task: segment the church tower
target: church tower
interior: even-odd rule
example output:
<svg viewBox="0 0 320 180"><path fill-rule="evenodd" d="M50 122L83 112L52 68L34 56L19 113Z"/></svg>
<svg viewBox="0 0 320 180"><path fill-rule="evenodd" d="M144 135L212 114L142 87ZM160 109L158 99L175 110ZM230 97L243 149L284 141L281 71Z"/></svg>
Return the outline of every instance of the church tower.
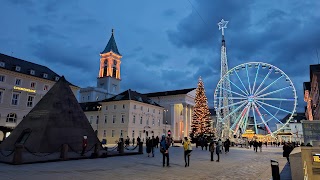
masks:
<svg viewBox="0 0 320 180"><path fill-rule="evenodd" d="M97 88L101 88L107 90L108 94L107 96L111 97L120 93L120 80L121 82L120 73L120 69L121 59L122 57L118 50L115 40L114 35L114 31L112 28L112 33L107 45L106 46L104 50L100 53L100 67L97 82Z"/></svg>

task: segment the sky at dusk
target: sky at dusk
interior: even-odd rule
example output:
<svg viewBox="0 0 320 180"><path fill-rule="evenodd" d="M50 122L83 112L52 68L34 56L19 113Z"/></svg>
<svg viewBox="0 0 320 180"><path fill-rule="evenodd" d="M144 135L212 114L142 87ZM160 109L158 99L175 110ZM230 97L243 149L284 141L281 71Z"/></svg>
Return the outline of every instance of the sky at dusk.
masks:
<svg viewBox="0 0 320 180"><path fill-rule="evenodd" d="M142 0L69 0L65 1L59 0L3 0L0 4L0 52L9 55L48 67L60 75L64 75L68 81L80 87L95 86L99 68L99 53L103 51L111 35L111 29L114 28L114 35L119 51L123 56L121 66L121 91L129 89L144 93L172 90L196 87L200 75L203 79L209 104L212 108L214 90L220 78L220 58L221 32L218 28L217 24L222 18L229 21L228 27L225 31L229 68L251 61L259 61L269 63L283 70L292 80L297 90L299 106L298 110L303 111L305 103L303 101L303 82L309 81L309 64L318 64L317 49L320 52L320 1L314 0L290 0L248 1L224 0L164 0L160 1Z"/></svg>

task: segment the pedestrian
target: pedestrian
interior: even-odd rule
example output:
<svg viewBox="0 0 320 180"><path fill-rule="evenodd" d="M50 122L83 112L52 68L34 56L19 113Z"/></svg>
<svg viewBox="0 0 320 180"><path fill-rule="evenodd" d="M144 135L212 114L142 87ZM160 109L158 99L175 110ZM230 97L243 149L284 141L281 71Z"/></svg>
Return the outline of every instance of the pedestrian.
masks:
<svg viewBox="0 0 320 180"><path fill-rule="evenodd" d="M165 137L165 135L163 135L160 143L160 152L162 153L163 157L163 168L165 165L165 161L168 168L169 166L169 147L168 143L170 143L168 138ZM166 162L165 160L166 158Z"/></svg>
<svg viewBox="0 0 320 180"><path fill-rule="evenodd" d="M255 139L253 143L254 151L257 152L258 144L258 143Z"/></svg>
<svg viewBox="0 0 320 180"><path fill-rule="evenodd" d="M221 149L220 145L221 146L219 142L220 141L221 143L221 139L220 138L216 145L216 152L217 158L216 162L219 162L220 158Z"/></svg>
<svg viewBox="0 0 320 180"><path fill-rule="evenodd" d="M262 143L263 142L259 141L258 146L261 153L262 151Z"/></svg>
<svg viewBox="0 0 320 180"><path fill-rule="evenodd" d="M190 140L186 137L184 137L183 146L184 150L184 154L185 166L186 167L190 165L190 157L192 149L192 148Z"/></svg>
<svg viewBox="0 0 320 180"><path fill-rule="evenodd" d="M215 147L214 146L214 141L212 140L209 145L209 149L211 156L211 161L214 161L214 157L213 156Z"/></svg>
<svg viewBox="0 0 320 180"><path fill-rule="evenodd" d="M219 153L222 153L222 148L223 148L221 139L218 140L219 149Z"/></svg>
<svg viewBox="0 0 320 180"><path fill-rule="evenodd" d="M230 140L228 138L224 143L225 150L225 154L227 154L229 151L230 144Z"/></svg>
<svg viewBox="0 0 320 180"><path fill-rule="evenodd" d="M152 147L152 143L150 137L149 137L147 138L146 139L146 151L148 155L148 157L149 157L152 150L151 151Z"/></svg>
<svg viewBox="0 0 320 180"><path fill-rule="evenodd" d="M289 158L290 152L291 154L292 149L288 143L284 143L283 148L283 157L286 157L287 158L287 162L290 164Z"/></svg>
<svg viewBox="0 0 320 180"><path fill-rule="evenodd" d="M140 145L141 140L139 136L137 138L137 145Z"/></svg>
<svg viewBox="0 0 320 180"><path fill-rule="evenodd" d="M82 149L81 156L84 156L85 151L87 147L88 142L87 137L88 136L83 136L82 145Z"/></svg>
<svg viewBox="0 0 320 180"><path fill-rule="evenodd" d="M135 138L133 136L132 141L133 147L135 143Z"/></svg>
<svg viewBox="0 0 320 180"><path fill-rule="evenodd" d="M155 136L152 136L151 143L151 147L152 157L154 157L154 148L156 145L155 141L156 143L156 141L154 137Z"/></svg>
<svg viewBox="0 0 320 180"><path fill-rule="evenodd" d="M157 135L155 140L156 140L155 144L156 142L156 148L158 148L159 141L159 137Z"/></svg>

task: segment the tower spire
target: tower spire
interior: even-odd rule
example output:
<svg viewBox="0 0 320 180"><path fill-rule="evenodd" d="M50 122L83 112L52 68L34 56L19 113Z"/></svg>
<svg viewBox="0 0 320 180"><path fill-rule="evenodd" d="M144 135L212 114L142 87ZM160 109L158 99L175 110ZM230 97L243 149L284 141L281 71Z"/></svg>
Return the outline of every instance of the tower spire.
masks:
<svg viewBox="0 0 320 180"><path fill-rule="evenodd" d="M222 46L225 46L224 33L224 29L228 28L227 27L227 25L229 21L225 21L223 18L218 24L219 28L220 31L221 29L222 35Z"/></svg>

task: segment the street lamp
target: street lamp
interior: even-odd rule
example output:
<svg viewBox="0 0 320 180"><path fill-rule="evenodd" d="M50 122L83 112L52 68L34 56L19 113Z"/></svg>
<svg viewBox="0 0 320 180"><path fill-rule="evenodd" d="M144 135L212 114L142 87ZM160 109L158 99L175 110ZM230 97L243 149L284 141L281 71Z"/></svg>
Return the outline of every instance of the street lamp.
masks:
<svg viewBox="0 0 320 180"><path fill-rule="evenodd" d="M164 109L164 113L165 123L165 133L167 133L166 128L168 122L167 121L167 115L168 109Z"/></svg>

